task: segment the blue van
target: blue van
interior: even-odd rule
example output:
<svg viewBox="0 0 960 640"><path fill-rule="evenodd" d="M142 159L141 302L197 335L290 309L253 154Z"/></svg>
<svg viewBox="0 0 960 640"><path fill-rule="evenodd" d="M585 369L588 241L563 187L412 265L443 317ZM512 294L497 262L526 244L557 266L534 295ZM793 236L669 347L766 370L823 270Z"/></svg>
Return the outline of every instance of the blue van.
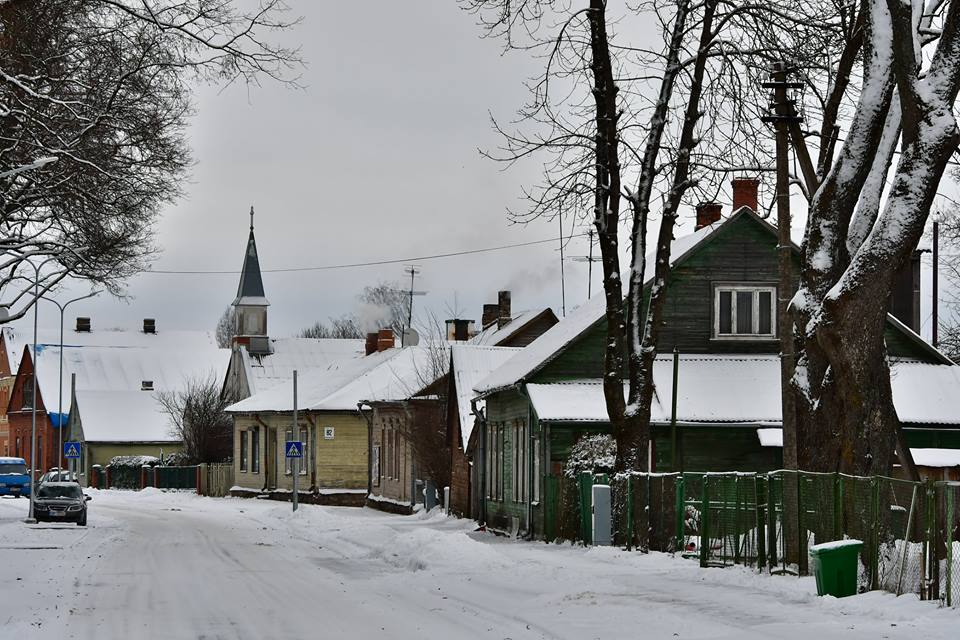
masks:
<svg viewBox="0 0 960 640"><path fill-rule="evenodd" d="M29 496L31 491L30 480L25 460L22 458L10 457L0 457L0 495Z"/></svg>

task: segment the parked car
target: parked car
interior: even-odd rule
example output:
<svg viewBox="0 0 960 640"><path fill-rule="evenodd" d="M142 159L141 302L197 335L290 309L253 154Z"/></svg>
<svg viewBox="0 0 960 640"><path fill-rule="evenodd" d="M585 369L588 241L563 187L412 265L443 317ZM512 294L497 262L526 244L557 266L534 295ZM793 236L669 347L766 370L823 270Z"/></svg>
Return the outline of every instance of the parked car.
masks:
<svg viewBox="0 0 960 640"><path fill-rule="evenodd" d="M41 477L40 484L43 484L47 482L78 482L77 473L66 469L62 469L55 467L52 468Z"/></svg>
<svg viewBox="0 0 960 640"><path fill-rule="evenodd" d="M79 484L72 482L46 482L39 487L34 502L34 517L39 521L45 521L52 522L56 521L75 522L79 526L87 526L87 503L91 498L83 494L82 490Z"/></svg>
<svg viewBox="0 0 960 640"><path fill-rule="evenodd" d="M30 476L27 470L26 463L23 458L13 457L0 457L0 495L29 496L31 491Z"/></svg>

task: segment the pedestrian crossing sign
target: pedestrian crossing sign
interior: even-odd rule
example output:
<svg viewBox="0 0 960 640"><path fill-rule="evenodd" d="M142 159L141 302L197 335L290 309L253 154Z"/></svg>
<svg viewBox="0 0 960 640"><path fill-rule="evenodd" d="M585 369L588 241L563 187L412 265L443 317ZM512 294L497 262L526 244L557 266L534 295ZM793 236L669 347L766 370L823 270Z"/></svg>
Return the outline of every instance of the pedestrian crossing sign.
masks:
<svg viewBox="0 0 960 640"><path fill-rule="evenodd" d="M81 446L80 442L74 441L69 441L63 443L64 449L64 457L68 459L76 459L80 457L80 450Z"/></svg>
<svg viewBox="0 0 960 640"><path fill-rule="evenodd" d="M303 443L300 441L286 441L286 445L285 449L286 453L286 458L303 458Z"/></svg>

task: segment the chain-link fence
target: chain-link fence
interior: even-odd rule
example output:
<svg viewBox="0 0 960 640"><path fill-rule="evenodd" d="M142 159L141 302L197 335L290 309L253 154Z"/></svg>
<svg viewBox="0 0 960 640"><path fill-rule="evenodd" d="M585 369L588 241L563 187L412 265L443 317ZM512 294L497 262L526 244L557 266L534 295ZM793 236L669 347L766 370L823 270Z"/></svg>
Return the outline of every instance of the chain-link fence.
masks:
<svg viewBox="0 0 960 640"><path fill-rule="evenodd" d="M766 474L728 473L621 474L611 478L587 475L560 479L555 531L557 538L591 543L591 488L594 483L610 483L613 501L612 526L615 542L620 546L682 554L698 560L702 566L724 566L739 564L778 573L805 575L809 572L808 557L810 545L848 538L863 541L858 579L860 590L882 589L896 594L913 593L924 599L940 599L950 607L960 603L960 482L915 482L883 477L857 477L840 474L779 471Z"/></svg>

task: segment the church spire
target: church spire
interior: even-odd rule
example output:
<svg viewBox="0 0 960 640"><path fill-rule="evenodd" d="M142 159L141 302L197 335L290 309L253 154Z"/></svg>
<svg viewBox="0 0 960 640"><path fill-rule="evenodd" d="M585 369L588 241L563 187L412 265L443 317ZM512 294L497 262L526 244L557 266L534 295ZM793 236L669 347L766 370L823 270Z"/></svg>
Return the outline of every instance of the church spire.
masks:
<svg viewBox="0 0 960 640"><path fill-rule="evenodd" d="M270 305L265 296L255 240L253 219L254 210L251 205L250 214L250 231L236 299L232 302L234 306L244 305L261 306Z"/></svg>

